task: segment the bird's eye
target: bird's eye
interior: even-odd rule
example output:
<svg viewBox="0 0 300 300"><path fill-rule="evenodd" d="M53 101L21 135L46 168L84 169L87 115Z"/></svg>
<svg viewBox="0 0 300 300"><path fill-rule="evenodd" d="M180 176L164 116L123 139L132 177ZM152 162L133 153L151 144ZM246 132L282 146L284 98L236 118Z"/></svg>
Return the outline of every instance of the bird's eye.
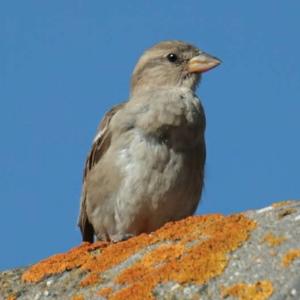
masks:
<svg viewBox="0 0 300 300"><path fill-rule="evenodd" d="M171 62L173 63L177 61L178 58L176 54L172 53L171 53L167 55L167 59Z"/></svg>

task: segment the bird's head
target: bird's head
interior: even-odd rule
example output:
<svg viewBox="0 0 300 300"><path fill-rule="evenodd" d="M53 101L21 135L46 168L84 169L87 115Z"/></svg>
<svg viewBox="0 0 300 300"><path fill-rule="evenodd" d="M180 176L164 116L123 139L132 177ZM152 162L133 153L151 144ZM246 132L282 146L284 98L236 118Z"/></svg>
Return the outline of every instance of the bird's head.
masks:
<svg viewBox="0 0 300 300"><path fill-rule="evenodd" d="M133 94L146 91L150 89L180 87L184 87L193 90L195 90L203 72L207 71L219 65L222 61L200 50L192 45L179 41L165 41L155 45L144 53L139 60L133 72L131 84L131 94Z"/></svg>

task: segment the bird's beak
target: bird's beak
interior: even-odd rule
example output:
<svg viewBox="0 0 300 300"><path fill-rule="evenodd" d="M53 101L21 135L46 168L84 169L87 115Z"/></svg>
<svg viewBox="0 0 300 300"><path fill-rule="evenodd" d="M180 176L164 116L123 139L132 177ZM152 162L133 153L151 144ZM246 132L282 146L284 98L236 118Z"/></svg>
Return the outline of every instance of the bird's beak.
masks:
<svg viewBox="0 0 300 300"><path fill-rule="evenodd" d="M222 61L206 53L203 52L198 55L192 58L188 61L187 68L189 73L201 73L209 70L217 66L221 63L221 62Z"/></svg>

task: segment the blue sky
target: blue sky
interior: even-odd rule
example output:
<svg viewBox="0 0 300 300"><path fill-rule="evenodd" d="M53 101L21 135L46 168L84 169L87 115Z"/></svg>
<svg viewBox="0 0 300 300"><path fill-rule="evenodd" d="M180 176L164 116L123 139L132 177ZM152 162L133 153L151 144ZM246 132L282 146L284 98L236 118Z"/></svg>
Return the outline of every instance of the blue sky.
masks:
<svg viewBox="0 0 300 300"><path fill-rule="evenodd" d="M114 104L127 99L130 75L137 59L146 48L161 40L176 39L187 41L222 59L223 65L205 74L198 92L206 111L208 125L206 133L208 153L206 173L206 185L202 201L196 213L230 213L266 206L275 201L300 198L299 170L300 166L300 71L300 32L300 1L255 0L251 1L218 1L212 0L198 1L84 1L74 0L32 1L12 1L1 1L0 8L0 131L1 138L0 157L0 223L1 233L0 270L33 263L52 254L65 251L80 242L80 234L76 226L83 164L98 122L106 110Z"/></svg>

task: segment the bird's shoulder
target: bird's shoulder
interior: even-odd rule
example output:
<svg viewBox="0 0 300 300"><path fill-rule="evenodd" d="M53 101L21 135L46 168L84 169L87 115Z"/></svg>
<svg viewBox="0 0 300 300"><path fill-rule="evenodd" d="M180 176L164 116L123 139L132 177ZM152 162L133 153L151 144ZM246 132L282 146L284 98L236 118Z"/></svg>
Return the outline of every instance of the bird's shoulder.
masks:
<svg viewBox="0 0 300 300"><path fill-rule="evenodd" d="M111 142L112 133L110 129L110 124L113 117L125 106L127 102L123 102L116 105L111 108L104 116L100 122L96 132L95 138L94 138L91 149L88 155L85 163L84 174L84 181L88 173L95 165L101 158L105 153L109 147Z"/></svg>

